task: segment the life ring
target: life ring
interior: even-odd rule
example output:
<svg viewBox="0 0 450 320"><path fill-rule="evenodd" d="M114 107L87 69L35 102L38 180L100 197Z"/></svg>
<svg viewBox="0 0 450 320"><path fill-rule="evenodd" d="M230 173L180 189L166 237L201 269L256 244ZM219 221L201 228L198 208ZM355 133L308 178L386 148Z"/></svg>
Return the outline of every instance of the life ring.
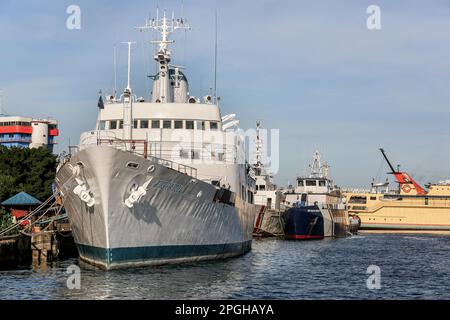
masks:
<svg viewBox="0 0 450 320"><path fill-rule="evenodd" d="M402 186L402 190L406 193L409 193L411 191L411 187L408 185L406 184Z"/></svg>

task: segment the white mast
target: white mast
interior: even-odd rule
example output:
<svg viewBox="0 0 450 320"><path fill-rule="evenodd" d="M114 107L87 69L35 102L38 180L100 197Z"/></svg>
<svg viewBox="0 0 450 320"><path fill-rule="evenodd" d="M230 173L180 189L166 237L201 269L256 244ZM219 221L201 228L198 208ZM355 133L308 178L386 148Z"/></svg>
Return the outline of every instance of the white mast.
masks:
<svg viewBox="0 0 450 320"><path fill-rule="evenodd" d="M189 25L182 19L174 19L173 14L170 22L167 18L165 12L161 20L160 18L157 10L157 19L146 19L145 25L141 27L135 27L141 31L151 29L160 32L161 40L152 41L150 42L159 44L159 49L154 58L158 63L158 79L154 81L159 81L158 92L153 92L153 101L163 103L168 102L172 102L169 90L169 63L171 59L171 53L167 45L174 42L173 40L169 40L169 35L178 29L191 29Z"/></svg>
<svg viewBox="0 0 450 320"><path fill-rule="evenodd" d="M317 149L314 154L313 162L312 165L309 165L310 169L311 167L311 172L310 177L317 178L328 178L328 174L329 168L328 164L326 162L323 166L321 163L320 153Z"/></svg>
<svg viewBox="0 0 450 320"><path fill-rule="evenodd" d="M260 135L260 131L261 123L262 122L258 121L256 123L256 138L255 142L256 152L255 151L256 160L255 167L259 173L257 174L259 175L261 174L261 170L263 166L262 159L262 141Z"/></svg>
<svg viewBox="0 0 450 320"><path fill-rule="evenodd" d="M132 105L133 99L131 85L131 46L136 42L123 42L128 45L128 75L127 86L124 90L123 95L123 140L132 140L132 128L133 124L132 113Z"/></svg>
<svg viewBox="0 0 450 320"><path fill-rule="evenodd" d="M114 45L113 63L114 65L114 89L113 91L114 101L116 100L117 90L117 64L116 49L116 45Z"/></svg>

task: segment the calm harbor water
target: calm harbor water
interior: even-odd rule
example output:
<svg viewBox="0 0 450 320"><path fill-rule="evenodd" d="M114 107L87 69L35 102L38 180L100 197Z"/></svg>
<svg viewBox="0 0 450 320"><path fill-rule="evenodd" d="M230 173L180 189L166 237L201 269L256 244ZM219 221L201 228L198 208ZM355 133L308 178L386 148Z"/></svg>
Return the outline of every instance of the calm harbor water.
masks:
<svg viewBox="0 0 450 320"><path fill-rule="evenodd" d="M81 264L81 289L67 289L67 267L73 264L80 265L76 258L56 263L44 270L34 271L30 268L0 271L0 299L394 299L450 299L450 235L365 234L342 239L297 242L272 239L254 239L252 251L242 257L215 262L205 262L181 265L131 269L106 272ZM377 265L381 271L381 290L369 290L366 285L367 269L371 265Z"/></svg>

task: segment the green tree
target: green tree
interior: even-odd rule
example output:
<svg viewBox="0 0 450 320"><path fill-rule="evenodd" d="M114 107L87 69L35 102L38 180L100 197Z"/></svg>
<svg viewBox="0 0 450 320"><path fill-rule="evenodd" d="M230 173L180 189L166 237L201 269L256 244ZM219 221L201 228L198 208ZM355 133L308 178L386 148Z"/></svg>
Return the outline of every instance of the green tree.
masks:
<svg viewBox="0 0 450 320"><path fill-rule="evenodd" d="M0 208L0 231L2 231L4 230L13 224L13 221L11 215L8 213L2 208ZM5 234L9 234L11 232L9 232Z"/></svg>
<svg viewBox="0 0 450 320"><path fill-rule="evenodd" d="M48 149L44 148L7 148L0 145L0 200L2 201L19 192L24 191L43 201L52 194L51 186L54 180L57 162L56 155L52 154Z"/></svg>

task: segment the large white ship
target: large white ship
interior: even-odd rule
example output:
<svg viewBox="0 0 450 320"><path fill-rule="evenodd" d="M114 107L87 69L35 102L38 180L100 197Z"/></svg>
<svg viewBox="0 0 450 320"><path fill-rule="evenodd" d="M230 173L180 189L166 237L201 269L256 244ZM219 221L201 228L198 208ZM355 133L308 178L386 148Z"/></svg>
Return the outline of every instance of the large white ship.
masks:
<svg viewBox="0 0 450 320"><path fill-rule="evenodd" d="M148 100L136 96L130 84L131 56L131 43L128 43L128 85L120 96L111 95L99 100L99 112L96 129L82 133L77 150L61 162L57 170L57 184L67 210L81 259L105 269L130 266L153 265L222 258L243 254L251 249L253 225L258 208L254 203L255 182L251 167L245 161L244 139L233 129L238 123L234 114L221 117L218 99L214 93L200 99L189 95L188 81L180 66L170 65L171 57L169 35L176 30L190 28L182 19L168 19L165 14L162 18L147 20L141 30L155 30L161 35L155 57L158 69L153 79L153 87Z"/></svg>

